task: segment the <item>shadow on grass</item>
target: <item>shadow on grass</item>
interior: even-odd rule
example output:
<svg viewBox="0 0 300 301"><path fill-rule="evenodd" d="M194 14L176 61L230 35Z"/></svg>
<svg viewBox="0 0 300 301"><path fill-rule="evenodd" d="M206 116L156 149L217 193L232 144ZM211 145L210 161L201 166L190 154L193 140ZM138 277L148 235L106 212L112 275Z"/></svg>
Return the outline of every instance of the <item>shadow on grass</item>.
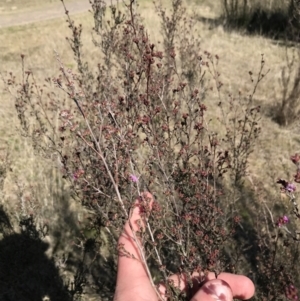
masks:
<svg viewBox="0 0 300 301"><path fill-rule="evenodd" d="M15 233L13 229L9 217L0 205L0 234L3 238L0 241L0 301L40 301L49 300L58 301L62 300L67 301L72 301L83 294L95 295L103 301L108 300L112 300L115 288L116 274L116 262L114 256L109 256L103 257L98 250L102 247L100 243L93 239L87 239L84 244L82 250L73 250L65 264L64 270L71 272L73 279L66 282L66 279L61 277L60 270L55 263L54 259L47 256L46 253L50 245L42 240L43 234L36 228L33 217L23 219L20 223L21 233ZM54 234L55 240L64 239L64 235L55 229Z"/></svg>
<svg viewBox="0 0 300 301"><path fill-rule="evenodd" d="M236 14L233 16L223 16L214 19L202 17L198 17L199 21L209 24L210 28L212 29L221 25L228 31L234 30L238 30L250 35L259 35L276 40L283 40L295 42L300 42L300 31L297 24L291 20L291 18L287 12L278 10L274 11L266 10L262 8L257 8L242 14Z"/></svg>
<svg viewBox="0 0 300 301"><path fill-rule="evenodd" d="M40 234L36 229L32 218L24 219L21 223L21 233L14 233L10 224L9 219L1 206L0 211L0 228L3 234L3 238L0 242L0 300L7 301L42 301L44 297L48 297L52 300L72 300L67 288L65 287L53 260L49 259L44 252L48 249L48 244L44 242L40 239Z"/></svg>
<svg viewBox="0 0 300 301"><path fill-rule="evenodd" d="M113 255L109 256L102 256L98 251L101 246L93 239L88 239L85 244L85 258L83 261L88 268L89 266L89 282L93 284L95 293L102 298L99 300L105 301L109 301L113 299L114 291L115 291L117 271L116 260Z"/></svg>

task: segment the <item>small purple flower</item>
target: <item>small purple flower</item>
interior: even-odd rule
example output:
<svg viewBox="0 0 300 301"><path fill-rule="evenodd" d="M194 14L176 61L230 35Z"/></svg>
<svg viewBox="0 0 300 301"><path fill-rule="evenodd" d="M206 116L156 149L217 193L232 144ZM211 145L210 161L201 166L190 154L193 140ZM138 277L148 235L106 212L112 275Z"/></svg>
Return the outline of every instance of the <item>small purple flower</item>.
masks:
<svg viewBox="0 0 300 301"><path fill-rule="evenodd" d="M283 225L288 223L289 222L289 218L286 216L281 216L283 217L279 217L276 223L276 226L281 227Z"/></svg>
<svg viewBox="0 0 300 301"><path fill-rule="evenodd" d="M283 223L288 223L289 222L289 218L286 216L284 216L282 217Z"/></svg>
<svg viewBox="0 0 300 301"><path fill-rule="evenodd" d="M296 190L296 186L292 183L288 183L285 188L286 191L290 192L294 192Z"/></svg>
<svg viewBox="0 0 300 301"><path fill-rule="evenodd" d="M139 179L136 175L131 174L129 177L132 182L137 183Z"/></svg>
<svg viewBox="0 0 300 301"><path fill-rule="evenodd" d="M281 184L281 191L284 192L291 192L289 193L296 191L296 187L295 184L291 183L290 183L287 181L283 179L278 179L276 183ZM297 182L298 178L297 176L299 175L295 175L295 181Z"/></svg>

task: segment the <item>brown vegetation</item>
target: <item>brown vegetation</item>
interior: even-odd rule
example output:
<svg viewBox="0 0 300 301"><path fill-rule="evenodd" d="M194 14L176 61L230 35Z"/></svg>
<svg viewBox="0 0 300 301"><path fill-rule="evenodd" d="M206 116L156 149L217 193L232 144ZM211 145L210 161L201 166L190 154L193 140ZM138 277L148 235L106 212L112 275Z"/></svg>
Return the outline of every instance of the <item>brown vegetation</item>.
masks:
<svg viewBox="0 0 300 301"><path fill-rule="evenodd" d="M21 234L37 240L48 239L51 246L47 255L55 260L57 269L64 274L64 288L59 281L53 284L62 296L66 291L70 298L92 300L93 293L105 300L113 295L118 233L131 211L136 196L147 190L155 195L156 202L151 212L146 200L142 200L147 231L140 233L145 243L145 261L154 282L165 280L172 273L180 271L190 275L193 271L214 272L229 271L246 274L252 278L257 288L256 300L294 299L299 282L298 262L298 206L293 181L298 183L298 156L289 157L298 151L298 97L298 56L288 62L296 50L266 38L225 31L223 27L210 19L217 16L209 5L190 3L186 11L179 0L165 6L143 2L138 7L134 3L108 8L102 1L92 1L92 13L74 17L67 15L67 26L59 21L48 21L37 26L32 25L0 29L4 56L2 60L4 85L2 121L1 125L3 162L1 175L3 179L2 199L3 209L10 214L1 220L3 239L9 239L21 224ZM167 288L172 300L185 299L171 286ZM46 264L55 276L57 272L50 262ZM295 178L292 163L297 165Z"/></svg>

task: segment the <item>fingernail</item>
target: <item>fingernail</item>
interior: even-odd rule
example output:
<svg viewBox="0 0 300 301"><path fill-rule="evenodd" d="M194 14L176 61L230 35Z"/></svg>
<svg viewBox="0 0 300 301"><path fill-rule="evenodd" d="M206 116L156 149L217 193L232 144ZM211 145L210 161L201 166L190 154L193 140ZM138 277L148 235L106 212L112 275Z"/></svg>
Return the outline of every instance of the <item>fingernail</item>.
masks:
<svg viewBox="0 0 300 301"><path fill-rule="evenodd" d="M209 295L213 300L220 301L232 301L233 296L232 293L230 286L224 281L219 279L215 279L207 282L202 286L201 290L205 293Z"/></svg>

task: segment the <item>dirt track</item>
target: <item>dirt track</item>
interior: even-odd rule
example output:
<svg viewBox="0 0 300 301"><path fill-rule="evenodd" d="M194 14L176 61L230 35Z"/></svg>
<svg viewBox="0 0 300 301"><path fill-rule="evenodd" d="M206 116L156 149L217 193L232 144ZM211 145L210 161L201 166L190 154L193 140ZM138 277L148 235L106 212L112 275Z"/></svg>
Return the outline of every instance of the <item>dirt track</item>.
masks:
<svg viewBox="0 0 300 301"><path fill-rule="evenodd" d="M17 9L10 13L0 14L0 28L9 27L37 22L47 20L63 17L65 16L63 5L60 1L56 1L58 2L50 6L40 7L42 8L37 7L33 8L29 11L18 12ZM82 13L87 11L91 8L88 0L76 0L66 4L68 11L72 14Z"/></svg>

